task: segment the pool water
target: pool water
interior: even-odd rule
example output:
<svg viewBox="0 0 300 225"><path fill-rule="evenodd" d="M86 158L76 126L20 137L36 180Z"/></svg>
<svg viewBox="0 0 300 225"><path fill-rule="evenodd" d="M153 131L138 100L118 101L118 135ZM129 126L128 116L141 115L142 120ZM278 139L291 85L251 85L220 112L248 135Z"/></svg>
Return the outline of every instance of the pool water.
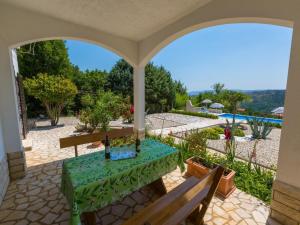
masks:
<svg viewBox="0 0 300 225"><path fill-rule="evenodd" d="M247 119L252 120L254 119L252 118L257 118L262 119L263 122L267 122L279 124L282 124L282 119L266 118L251 116L246 115L242 115L236 114L235 117L235 119L239 120L243 120L247 121ZM219 115L220 118L231 119L233 119L233 114L228 113L224 113L224 114Z"/></svg>

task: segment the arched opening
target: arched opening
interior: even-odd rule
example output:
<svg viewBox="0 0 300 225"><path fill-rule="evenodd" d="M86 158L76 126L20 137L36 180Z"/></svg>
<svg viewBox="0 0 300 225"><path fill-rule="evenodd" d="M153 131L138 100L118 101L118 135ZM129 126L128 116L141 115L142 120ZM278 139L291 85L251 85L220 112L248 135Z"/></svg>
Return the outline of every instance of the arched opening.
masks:
<svg viewBox="0 0 300 225"><path fill-rule="evenodd" d="M16 194L12 198L16 198L17 193L21 193L22 190L28 190L23 196L31 196L31 200L25 203L26 207L20 210L36 213L36 222L43 223L48 223L44 218L50 213L53 217L49 223L65 221L67 223L70 218L69 208L66 200L60 192L62 169L63 160L74 157L74 147L60 149L59 142L59 138L67 137L73 135L84 134L86 131L79 130L83 127L77 127L78 123L84 124L80 116L77 119L75 114L76 110L86 109L93 110L93 105L85 106L82 101L84 97L88 95L100 101L106 93L115 91L118 84L118 76L123 74L119 70L125 63L127 68L131 65L116 55L101 48L99 55L99 48L95 46L90 50L91 45L81 42L71 42L59 40L51 41L49 40L30 45L22 46L16 50L19 57L19 74L22 74L24 82L35 77L40 73L55 77L62 74L61 79L67 79L76 85L78 91L75 97L73 95L72 104L64 106L63 116L60 120L57 126L50 126L49 115L47 115L44 104L41 104L43 111L37 111L32 113L32 121L36 126L31 129L27 139L31 140L32 149L24 152L26 159L27 169L26 176L21 180L14 182ZM89 144L78 146L79 155L82 155L103 150L103 145L99 146L99 143L95 143L95 147ZM125 104L127 99L123 95L116 100L117 93L109 95L110 101L119 100L114 104ZM120 128L133 125L121 120L117 120L110 126ZM75 56L79 54L85 63L79 64ZM94 57L101 59L93 63L89 61L85 61L86 56L90 60ZM110 103L110 107L106 113L109 114L114 110L114 105ZM20 204L17 199L14 204L8 207L15 208ZM125 87L120 85L121 90L134 89L125 85ZM37 104L33 104L29 110L33 110L37 108ZM102 60L107 60L111 60L108 65L102 63ZM54 87L58 93L61 87L58 86ZM78 103L80 108L73 109ZM13 186L8 186L9 192ZM98 96L98 92L101 92L101 97ZM86 55L94 53L91 57ZM111 83L106 82L111 78ZM42 99L38 99L39 104ZM55 212L51 213L52 208ZM50 94L55 95L52 91ZM3 202L5 207L6 201Z"/></svg>
<svg viewBox="0 0 300 225"><path fill-rule="evenodd" d="M271 18L255 17L239 17L225 18L203 21L202 20L198 21L199 18L191 21L187 20L186 24L182 25L175 26L166 32L155 34L142 42L140 50L140 60L141 60L140 64L144 65L162 49L169 44L183 36L196 31L207 28L221 25L243 23L253 23L274 25L293 28L293 22L288 20Z"/></svg>
<svg viewBox="0 0 300 225"><path fill-rule="evenodd" d="M211 88L215 83L224 84L227 91L240 92L251 97L252 102L244 102L238 106L235 119L241 126L236 134L236 156L238 160L242 160L245 164L255 164L272 173L276 171L280 143L282 119L279 107L284 107L284 103L290 55L292 35L292 28L265 24L241 23L242 24L230 24L214 26L196 31L177 39L165 47L152 59L153 63L164 65L170 72L173 78L182 82L190 92L188 97L178 96L178 110L174 111L177 115L173 114L161 116L162 120L172 119L175 124L173 128L165 128L162 133L170 135L176 138L188 140L187 136L192 135L195 130L201 131L205 130L209 133L208 148L212 153L222 154L226 153L226 142L224 131L227 119L231 122L233 116L221 95L217 97L217 87ZM257 127L248 124L253 120L252 116L272 122L270 132L266 137L256 139L255 134ZM204 118L208 114L220 115L220 110L212 110L208 107L213 103L220 103L224 105L223 113L218 119ZM192 115L201 117L201 119L195 119L178 126L176 123L183 121L182 114L186 115L186 119ZM265 185L268 194L264 196L256 196L268 202L271 198L271 186ZM192 100L193 106L188 107L183 100ZM247 191L243 186L247 182L243 177L244 183L239 185L242 190ZM253 191L259 185L254 182ZM212 102L201 103L207 99Z"/></svg>

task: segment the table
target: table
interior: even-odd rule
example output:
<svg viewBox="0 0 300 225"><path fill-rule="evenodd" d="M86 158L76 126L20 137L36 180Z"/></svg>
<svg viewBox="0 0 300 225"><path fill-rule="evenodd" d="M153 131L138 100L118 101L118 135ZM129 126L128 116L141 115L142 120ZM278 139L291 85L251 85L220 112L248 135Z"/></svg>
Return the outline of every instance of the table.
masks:
<svg viewBox="0 0 300 225"><path fill-rule="evenodd" d="M63 164L61 190L66 197L71 207L71 219L70 224L75 225L81 225L80 218L81 213L93 212L114 202L121 199L131 193L148 184L160 185L161 177L177 168L178 155L178 151L174 148L152 139L146 139L141 142L141 151L136 158L115 161L109 160L105 160L104 155L104 151L96 152L65 160ZM120 151L120 147L113 147L110 151ZM128 148L133 148L136 146L132 145Z"/></svg>

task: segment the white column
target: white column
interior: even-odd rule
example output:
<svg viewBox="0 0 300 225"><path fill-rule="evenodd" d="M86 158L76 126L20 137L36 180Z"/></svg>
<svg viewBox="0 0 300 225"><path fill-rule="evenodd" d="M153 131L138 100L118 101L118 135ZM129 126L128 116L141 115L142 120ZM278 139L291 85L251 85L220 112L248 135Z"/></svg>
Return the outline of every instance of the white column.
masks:
<svg viewBox="0 0 300 225"><path fill-rule="evenodd" d="M300 165L300 24L296 24L294 28L290 59L286 93L285 104L284 120L281 138L279 155L277 175L277 179L284 182L294 186L300 187L300 177L299 173Z"/></svg>
<svg viewBox="0 0 300 225"><path fill-rule="evenodd" d="M272 220L276 220L281 224L299 224L300 220L300 212L299 208L300 196L300 176L299 172L300 168L300 20L294 27L292 45L290 58L289 69L286 93L284 119L280 145L276 179L273 184L270 219L270 225Z"/></svg>
<svg viewBox="0 0 300 225"><path fill-rule="evenodd" d="M144 66L140 67L134 67L133 81L134 89L134 129L137 134L141 137L143 137L145 133L145 70Z"/></svg>
<svg viewBox="0 0 300 225"><path fill-rule="evenodd" d="M17 105L17 101L15 81L12 64L10 50L5 44L1 43L0 39L0 115L2 123L3 139L6 153L10 153L23 151L20 137L19 120L19 115Z"/></svg>

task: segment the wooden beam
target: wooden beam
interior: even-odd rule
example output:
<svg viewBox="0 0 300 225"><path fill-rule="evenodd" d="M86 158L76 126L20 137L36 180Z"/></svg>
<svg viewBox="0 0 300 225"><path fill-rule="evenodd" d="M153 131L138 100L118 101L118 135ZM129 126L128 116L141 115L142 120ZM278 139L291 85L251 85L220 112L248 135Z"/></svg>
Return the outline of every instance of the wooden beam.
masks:
<svg viewBox="0 0 300 225"><path fill-rule="evenodd" d="M101 141L105 139L106 134L108 135L110 139L112 139L129 136L133 134L133 129L131 126L130 128L114 129L107 132L107 133L102 131L95 133L91 134L87 134L62 138L59 139L60 144L60 148L65 148L69 147L74 146L85 144L92 143L92 142Z"/></svg>

